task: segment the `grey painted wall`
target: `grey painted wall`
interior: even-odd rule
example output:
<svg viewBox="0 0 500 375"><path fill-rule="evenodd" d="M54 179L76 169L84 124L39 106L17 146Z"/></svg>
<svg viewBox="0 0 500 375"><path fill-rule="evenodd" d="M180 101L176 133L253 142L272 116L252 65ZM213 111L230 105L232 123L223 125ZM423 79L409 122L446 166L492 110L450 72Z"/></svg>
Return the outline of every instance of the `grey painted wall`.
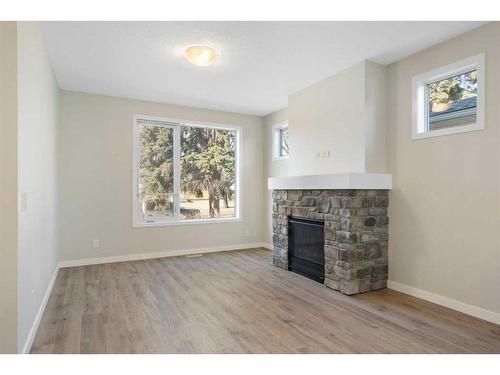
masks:
<svg viewBox="0 0 500 375"><path fill-rule="evenodd" d="M58 234L57 141L58 111L59 91L44 43L41 31L37 22L18 22L18 120L19 142L19 190L26 198L26 208L20 207L19 218L18 283L18 351L23 349L56 268L58 257L57 250Z"/></svg>
<svg viewBox="0 0 500 375"><path fill-rule="evenodd" d="M262 121L260 117L171 105L71 92L61 90L59 144L60 190L60 237L61 259L68 260L146 253L236 245L261 242L263 237L262 213L264 189L262 130ZM132 117L134 113L188 120L242 126L242 179L241 183L242 205L242 222L138 228L132 228ZM100 239L101 249L92 249L92 239Z"/></svg>
<svg viewBox="0 0 500 375"><path fill-rule="evenodd" d="M389 280L492 311L500 313L500 301L498 288L500 284L500 167L500 70L500 23L494 22L404 59L388 67L388 130L387 135L388 159L388 171L393 174L394 187L390 194L390 206ZM417 140L411 140L412 119L411 82L413 76L483 52L486 58L486 130Z"/></svg>

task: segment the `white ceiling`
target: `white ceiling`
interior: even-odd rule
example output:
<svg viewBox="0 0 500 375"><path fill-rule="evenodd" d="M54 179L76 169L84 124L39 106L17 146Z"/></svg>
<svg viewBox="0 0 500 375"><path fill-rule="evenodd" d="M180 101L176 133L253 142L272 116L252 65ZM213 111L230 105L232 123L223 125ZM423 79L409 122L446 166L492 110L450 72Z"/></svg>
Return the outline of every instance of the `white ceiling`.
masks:
<svg viewBox="0 0 500 375"><path fill-rule="evenodd" d="M288 95L327 77L364 59L369 59L382 64L388 64L481 25L481 22L43 22L42 26L58 84L63 89L251 114L264 115L287 106ZM182 56L182 49L187 45L198 43L209 44L219 49L222 56L213 66L201 68L189 64Z"/></svg>

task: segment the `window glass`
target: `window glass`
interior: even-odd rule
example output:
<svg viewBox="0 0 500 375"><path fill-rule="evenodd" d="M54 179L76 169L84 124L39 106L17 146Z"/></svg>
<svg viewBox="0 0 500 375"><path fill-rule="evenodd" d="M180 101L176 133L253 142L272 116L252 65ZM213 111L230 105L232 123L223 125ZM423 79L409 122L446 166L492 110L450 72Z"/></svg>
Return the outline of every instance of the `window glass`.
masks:
<svg viewBox="0 0 500 375"><path fill-rule="evenodd" d="M134 198L135 222L141 224L146 223L220 219L227 218L234 218L238 217L237 165L238 129L194 125L157 120L135 119L135 151L134 184Z"/></svg>
<svg viewBox="0 0 500 375"><path fill-rule="evenodd" d="M181 130L181 161L180 165L181 187L180 213L183 219L204 219L218 217L235 217L235 188L236 182L235 178L236 166L236 131L224 130L210 128L183 126Z"/></svg>
<svg viewBox="0 0 500 375"><path fill-rule="evenodd" d="M464 73L443 79L427 84L428 110L428 131L476 123L477 91L477 69L475 69Z"/></svg>
<svg viewBox="0 0 500 375"><path fill-rule="evenodd" d="M171 217L174 215L173 199L174 189L173 131L173 128L168 126L161 126L149 123L143 123L139 125L139 149L138 198L137 202L139 206L138 209L142 219L151 220L156 218Z"/></svg>
<svg viewBox="0 0 500 375"><path fill-rule="evenodd" d="M280 156L288 156L289 154L288 134L288 127L286 127L280 129Z"/></svg>
<svg viewBox="0 0 500 375"><path fill-rule="evenodd" d="M287 158L289 155L289 139L288 124L281 124L273 126L273 147L272 145L273 153L273 158L278 159Z"/></svg>

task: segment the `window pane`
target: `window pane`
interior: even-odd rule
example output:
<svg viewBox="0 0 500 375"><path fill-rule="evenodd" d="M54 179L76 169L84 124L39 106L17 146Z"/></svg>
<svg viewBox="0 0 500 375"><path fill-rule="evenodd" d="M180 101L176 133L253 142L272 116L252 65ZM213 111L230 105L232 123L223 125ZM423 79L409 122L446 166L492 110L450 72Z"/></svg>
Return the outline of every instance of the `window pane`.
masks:
<svg viewBox="0 0 500 375"><path fill-rule="evenodd" d="M180 213L182 219L202 219L218 217L234 217L236 213L235 208L235 200L236 194L235 190L236 154L236 131L197 127L183 126L181 130L181 196Z"/></svg>
<svg viewBox="0 0 500 375"><path fill-rule="evenodd" d="M288 156L289 152L288 137L288 128L283 128L281 129L280 130L280 156Z"/></svg>
<svg viewBox="0 0 500 375"><path fill-rule="evenodd" d="M477 70L473 70L468 72L441 80L427 84L427 90L429 103L428 106L428 123L430 131L440 129L476 123L477 76Z"/></svg>
<svg viewBox="0 0 500 375"><path fill-rule="evenodd" d="M173 141L173 127L161 126L150 123L144 123L139 126L139 160L138 211L141 219L152 220L174 216L174 206L173 202L174 182Z"/></svg>

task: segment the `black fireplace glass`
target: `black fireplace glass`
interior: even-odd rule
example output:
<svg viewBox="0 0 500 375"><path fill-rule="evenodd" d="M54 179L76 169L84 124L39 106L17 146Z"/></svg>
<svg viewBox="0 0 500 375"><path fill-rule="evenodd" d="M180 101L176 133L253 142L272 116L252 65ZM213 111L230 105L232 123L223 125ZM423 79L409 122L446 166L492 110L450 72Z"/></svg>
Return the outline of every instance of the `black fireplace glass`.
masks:
<svg viewBox="0 0 500 375"><path fill-rule="evenodd" d="M324 282L324 262L325 258L324 247L324 221L307 220L290 217L288 226L289 232L288 256L289 260L288 264L290 270L297 273L319 282Z"/></svg>

